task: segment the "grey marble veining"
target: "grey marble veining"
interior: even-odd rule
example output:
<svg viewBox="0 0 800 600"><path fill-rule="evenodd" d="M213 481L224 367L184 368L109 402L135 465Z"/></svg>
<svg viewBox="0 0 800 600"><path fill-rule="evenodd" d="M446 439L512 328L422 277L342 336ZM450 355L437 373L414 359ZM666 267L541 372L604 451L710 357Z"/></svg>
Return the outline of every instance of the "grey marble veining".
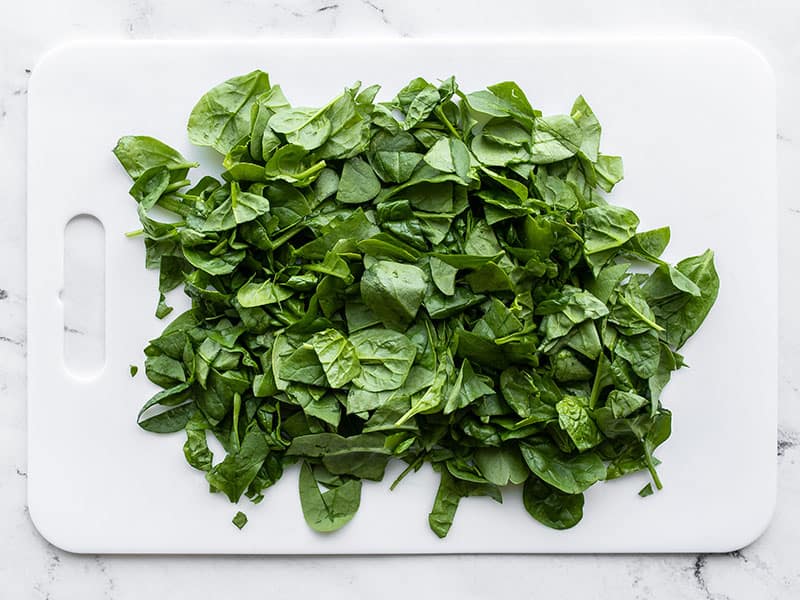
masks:
<svg viewBox="0 0 800 600"><path fill-rule="evenodd" d="M800 519L796 508L800 502L800 369L800 319L795 308L800 282L793 272L800 260L800 198L793 181L800 159L800 79L800 5L791 0L766 3L680 0L646 3L622 0L600 2L461 1L315 0L264 2L257 0L71 0L30 0L5 6L0 26L0 229L0 547L0 598L51 600L234 597L258 586L271 595L371 596L378 589L383 597L398 598L421 593L474 598L522 593L526 596L704 600L793 598L800 595ZM259 38L275 36L335 36L548 35L594 33L652 33L691 32L737 35L759 47L775 68L778 91L778 132L780 295L779 431L776 452L779 468L778 502L774 520L764 536L747 548L724 555L564 556L480 556L322 558L82 556L62 552L41 539L29 520L26 507L25 338L25 167L27 82L32 68L45 51L63 41L87 38ZM762 315L743 315L742 327L751 326ZM743 147L741 165L732 165L731 176L746 166L747 154ZM747 481L731 482L731 494ZM743 349L742 368L746 366L748 349Z"/></svg>

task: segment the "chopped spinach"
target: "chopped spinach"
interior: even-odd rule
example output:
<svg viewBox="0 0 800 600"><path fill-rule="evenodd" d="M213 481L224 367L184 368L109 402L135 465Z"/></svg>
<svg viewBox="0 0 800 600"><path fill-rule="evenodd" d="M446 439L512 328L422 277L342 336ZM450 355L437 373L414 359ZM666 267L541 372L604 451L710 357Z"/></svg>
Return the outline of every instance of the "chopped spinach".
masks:
<svg viewBox="0 0 800 600"><path fill-rule="evenodd" d="M247 523L248 519L245 513L238 511L233 518L232 522L237 528L241 530Z"/></svg>
<svg viewBox="0 0 800 600"><path fill-rule="evenodd" d="M392 458L409 465L393 485L428 462L441 478L428 522L439 538L448 534L461 498L483 494L501 502L503 486L523 485L523 508L540 523L559 530L575 526L583 517L584 491L597 482L647 469L652 479L639 493L643 497L661 488L654 451L670 436L672 421L660 398L672 372L685 364L678 351L703 323L718 295L719 282L711 250L670 265L661 258L671 236L668 227L640 232L636 213L608 202L605 195L623 178L621 158L600 153L601 124L585 99L579 96L568 115L545 115L532 107L519 85L505 81L471 93L462 93L452 76L438 85L417 77L388 101L376 101L378 87L349 86L322 108L294 107L264 72L254 71L219 84L199 99L188 120L188 140L220 153L220 175L189 182L193 163L167 144L148 136L123 136L113 151L130 177L142 227L147 268L159 269L157 318L172 314L164 295L182 284L192 308L176 317L145 348L144 374L161 389L139 411L139 426L154 433L185 432L184 454L189 465L204 473L210 489L237 503L243 495L257 504L290 464L300 463L299 494L305 521L323 534L344 527L359 510L362 480L381 480ZM225 453L216 461L207 443L211 434ZM248 518L238 511L232 523L241 530ZM154 208L175 217L157 221Z"/></svg>

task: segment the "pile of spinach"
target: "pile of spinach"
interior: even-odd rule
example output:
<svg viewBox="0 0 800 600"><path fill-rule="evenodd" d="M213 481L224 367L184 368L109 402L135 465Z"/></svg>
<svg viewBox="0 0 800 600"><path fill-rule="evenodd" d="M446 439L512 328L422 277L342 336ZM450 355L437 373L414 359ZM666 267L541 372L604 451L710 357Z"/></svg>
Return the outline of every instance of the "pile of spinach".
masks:
<svg viewBox="0 0 800 600"><path fill-rule="evenodd" d="M138 425L157 434L185 430L184 454L190 465L204 472L210 488L237 503L243 494L257 504L289 463L300 462L299 492L306 523L317 531L334 531L351 520L359 507L362 480L382 480L389 460L400 459L409 465L398 479L429 462L442 478L428 521L438 537L447 535L461 497L486 495L500 502L502 486L524 484L523 504L532 517L551 528L570 528L582 519L585 490L595 483L646 469L659 489L654 450L670 436L671 414L660 404L662 390L684 359L676 352L699 327L716 299L719 284L711 250L671 265L660 258L670 238L669 228L638 232L639 219L631 210L607 203L603 196L623 177L621 158L599 153L601 126L586 101L579 96L568 115L543 116L512 81L465 95L452 77L437 85L415 78L389 102L375 102L378 87L350 86L322 108L293 107L263 71L231 78L205 93L188 120L189 140L223 155L221 177L203 177L193 186L186 177L195 164L153 137L125 136L113 151L132 179L146 251L146 267L160 270L157 317L171 313L164 294L182 285L192 308L176 318L146 348L145 375L162 389L141 408ZM227 454L216 462L207 444L211 433ZM155 218L159 208L178 217L162 222ZM239 512L233 523L242 528L247 518Z"/></svg>

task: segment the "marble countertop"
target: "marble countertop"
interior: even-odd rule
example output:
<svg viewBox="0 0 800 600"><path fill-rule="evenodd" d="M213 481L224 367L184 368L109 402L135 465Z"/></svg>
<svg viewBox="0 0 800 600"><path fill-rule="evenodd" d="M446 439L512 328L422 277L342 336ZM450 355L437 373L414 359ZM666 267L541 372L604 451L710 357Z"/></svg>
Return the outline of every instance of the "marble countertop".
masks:
<svg viewBox="0 0 800 600"><path fill-rule="evenodd" d="M323 0L264 2L257 0L31 0L6 6L0 26L0 213L0 515L0 597L19 599L110 599L232 597L260 588L272 595L330 593L334 596L402 598L428 588L440 595L476 598L536 589L551 598L746 599L794 598L800 595L800 517L796 507L800 502L800 370L794 368L800 358L800 320L795 305L800 282L790 271L800 257L800 198L791 182L800 160L800 36L800 4L792 0L761 3L722 0L654 2L628 0L540 2L525 0L486 2L475 1ZM778 89L778 132L780 303L779 424L777 452L779 475L777 508L771 526L759 540L742 550L725 555L332 557L284 558L254 557L94 556L67 554L50 545L37 533L26 513L25 177L26 97L30 71L45 51L65 41L96 38L115 39L262 38L276 36L476 36L504 34L537 35L714 33L735 35L756 45L774 66Z"/></svg>

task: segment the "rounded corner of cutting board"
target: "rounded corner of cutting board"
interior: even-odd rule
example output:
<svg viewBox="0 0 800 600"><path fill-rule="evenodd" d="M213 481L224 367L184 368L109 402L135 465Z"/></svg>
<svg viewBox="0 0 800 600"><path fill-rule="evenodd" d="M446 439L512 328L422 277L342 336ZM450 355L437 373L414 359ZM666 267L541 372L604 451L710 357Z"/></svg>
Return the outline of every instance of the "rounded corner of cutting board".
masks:
<svg viewBox="0 0 800 600"><path fill-rule="evenodd" d="M29 485L28 500L28 515L34 527L38 533L46 542L62 551L69 553L76 554L86 553L88 551L79 545L75 545L73 538L66 529L64 525L70 521L59 520L56 515L36 502L32 502L32 499L39 496L31 494Z"/></svg>
<svg viewBox="0 0 800 600"><path fill-rule="evenodd" d="M40 57L32 69L29 81L29 95L35 95L40 83L40 79L47 79L52 74L57 74L59 69L65 64L69 64L72 59L71 54L85 50L90 44L90 42L82 41L68 41L47 49Z"/></svg>
<svg viewBox="0 0 800 600"><path fill-rule="evenodd" d="M730 539L723 543L721 548L715 548L712 552L727 553L742 550L759 540L768 530L773 520L776 508L777 494L777 480L765 495L761 504L748 515L749 520L743 520L739 527L733 528Z"/></svg>
<svg viewBox="0 0 800 600"><path fill-rule="evenodd" d="M773 89L776 84L776 80L774 70L764 50L750 41L734 36L728 36L723 38L730 47L730 53L736 52L739 56L736 58L741 61L743 65L750 64L754 71L761 71L764 76L768 78L767 84Z"/></svg>

